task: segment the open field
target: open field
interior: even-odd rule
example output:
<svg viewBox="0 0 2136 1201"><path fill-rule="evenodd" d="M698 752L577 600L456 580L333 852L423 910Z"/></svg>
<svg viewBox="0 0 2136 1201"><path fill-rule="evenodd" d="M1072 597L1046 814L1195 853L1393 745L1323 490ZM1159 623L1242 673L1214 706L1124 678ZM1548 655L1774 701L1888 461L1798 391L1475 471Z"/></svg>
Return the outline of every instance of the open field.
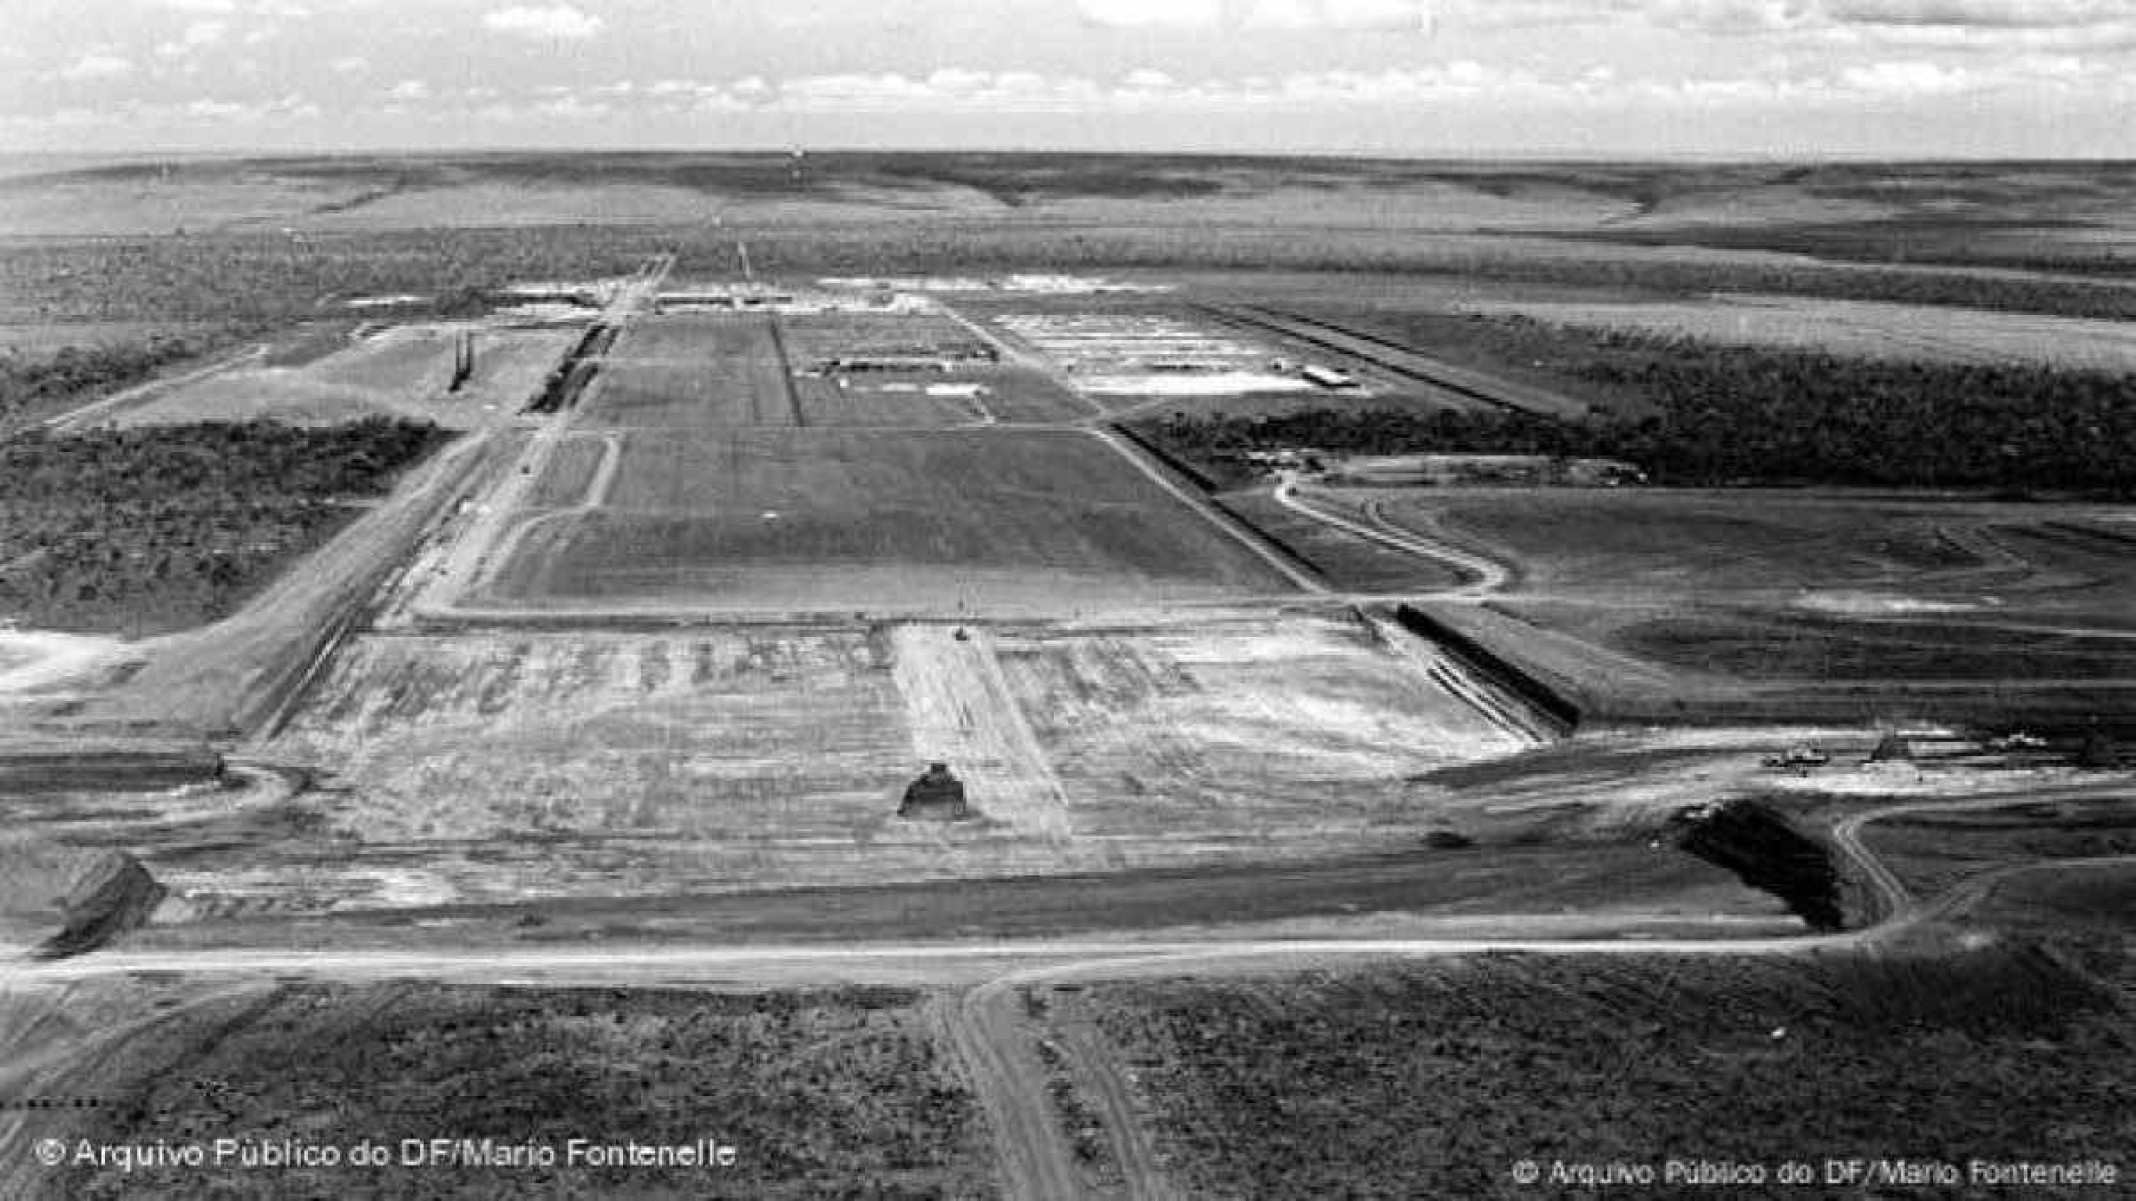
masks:
<svg viewBox="0 0 2136 1201"><path fill-rule="evenodd" d="M566 331L483 329L476 333L475 371L459 392L448 392L457 342L468 327L437 325L402 327L381 332L297 365L246 364L170 387L146 390L139 400L98 416L121 427L272 420L299 425L332 425L374 416L434 421L449 428L472 428L521 407L576 335Z"/></svg>
<svg viewBox="0 0 2136 1201"><path fill-rule="evenodd" d="M1898 716L1968 712L2003 687L2022 689L1995 706L2015 712L2042 699L2037 689L2067 692L2057 723L2091 703L2119 713L2122 702L2082 698L2091 688L2136 679L2136 639L2122 596L2136 562L2115 509L2099 506L1994 503L1973 499L1755 491L1629 490L1330 490L1327 499L1505 563L1513 582L1486 610L1467 616L1487 642L1583 692L1599 714L1622 705L1640 713L1747 687L1826 687L1837 705ZM1919 686L1958 682L1969 687L1937 698L1918 694Z"/></svg>
<svg viewBox="0 0 2136 1201"><path fill-rule="evenodd" d="M1284 507L1263 489L1241 489L1218 494L1216 503L1289 552L1337 588L1379 594L1407 591L1428 592L1460 584L1460 575L1445 564L1405 554Z"/></svg>
<svg viewBox="0 0 2136 1201"><path fill-rule="evenodd" d="M1720 1190L1732 1196L1791 1196L1772 1176L1781 1162L1855 1158L1933 1162L2098 1160L2114 1165L2126 1138L2132 1067L2125 1036L2131 999L2021 944L1942 959L1840 955L1779 959L1601 960L1506 957L1265 979L1128 983L1038 991L1051 1026L1095 1025L1119 1058L1172 1186L1197 1197L1316 1198L1333 1195L1518 1197L1537 1191L1512 1179L1514 1162L1637 1165L1663 1186L1668 1162L1763 1165L1764 1179L1736 1179ZM2041 1189L2030 1196L2081 1196L2092 1190ZM1544 1191L1574 1192L1580 1181L1566 1178Z"/></svg>
<svg viewBox="0 0 2136 1201"><path fill-rule="evenodd" d="M1437 494L1398 490L1343 494L1358 501L1378 499L1381 511L1395 523L1445 533L1510 559L1522 589L1545 594L1587 591L1717 593L1789 596L1884 587L1929 601L1977 598L1982 589L2010 585L2024 567L2001 555L1986 531L1997 524L2035 519L2034 507L1879 495L1853 497L1804 491L1639 489L1572 493L1550 490L1471 490Z"/></svg>
<svg viewBox="0 0 2136 1201"><path fill-rule="evenodd" d="M662 316L635 322L613 350L589 401L583 405L579 423L588 427L702 429L746 425L792 425L800 423L790 381L777 349L772 318L751 315L726 317Z"/></svg>
<svg viewBox="0 0 2136 1201"><path fill-rule="evenodd" d="M2079 802L2016 803L2004 809L1945 814L1910 815L1877 824L1870 830L1869 845L1890 863L1908 887L1923 895L1936 895L1970 879L2009 865L2136 855L2136 804L2126 801L2094 800Z"/></svg>
<svg viewBox="0 0 2136 1201"><path fill-rule="evenodd" d="M1247 865L1360 856L1360 864L1327 876L1355 904L1560 912L1564 888L1609 913L1622 906L1684 922L1774 920L1772 902L1677 854L1648 847L1670 814L1755 766L1774 734L1628 759L1590 745L1569 761L1509 763L1507 780L1483 789L1457 772L1533 746L1516 701L1392 625L1345 616L1198 613L1158 625L1087 627L919 624L856 628L756 625L641 634L585 629L358 635L341 650L280 733L252 749L276 770L243 786L186 801L93 789L0 799L0 820L59 845L128 849L174 897L157 916L174 930L237 919L376 914L450 906L554 905L558 923L578 912L596 928L701 929L690 897L757 890L1119 870L1194 869L1137 922L1220 920ZM978 818L945 826L896 820L897 793L927 760L954 763ZM1077 924L1076 910L1007 904L965 920ZM1446 833L1468 848L1432 864L1369 863ZM1267 895L1277 913L1324 890L1307 875ZM806 911L841 914L845 903L824 899Z"/></svg>
<svg viewBox="0 0 2136 1201"><path fill-rule="evenodd" d="M688 224L716 212L730 221L773 223L900 214L1257 225L1281 223L1403 231L1558 232L1631 244L1676 242L1878 261L1982 261L2079 269L2127 262L2129 172L2113 163L1693 164L1519 163L1163 155L811 153L805 178L796 177L783 154L513 154L116 162L11 173L0 190L0 224L19 232L48 235L290 227L317 230L575 222L596 210L615 223Z"/></svg>
<svg viewBox="0 0 2136 1201"><path fill-rule="evenodd" d="M270 748L275 759L331 774L315 793L238 799L207 824L96 827L135 846L198 915L674 893L1267 858L1383 847L1453 821L1477 837L1511 837L1538 815L1490 816L1415 780L1423 772L1528 746L1359 623L1299 616L1084 634L998 626L957 638L947 625L905 625L866 630L737 627L674 635L584 632L375 636L356 639ZM931 758L953 762L981 820L938 828L893 819L898 790ZM46 813L48 829L79 839L100 819L95 805Z"/></svg>
<svg viewBox="0 0 2136 1201"><path fill-rule="evenodd" d="M1405 653L1430 655L1424 643L1388 645L1389 634L1367 623L1281 618L1245 626L1220 638L1192 628L1136 637L1058 635L1002 639L1002 665L1055 772L1077 802L1078 824L1088 833L1117 830L1137 839L1162 839L1179 830L1231 828L1247 838L1270 822L1363 834L1398 811L1405 798L1423 801L1412 777L1449 762L1509 754L1530 745L1527 738L1450 699Z"/></svg>
<svg viewBox="0 0 2136 1201"><path fill-rule="evenodd" d="M1749 295L1685 302L1597 303L1512 301L1469 303L1466 310L1496 315L1516 314L1547 322L1602 328L1634 329L1709 340L1785 347L1839 355L1911 360L1986 362L2020 360L2107 371L2136 370L2136 336L2125 323L1857 301Z"/></svg>
<svg viewBox="0 0 2136 1201"><path fill-rule="evenodd" d="M7 1094L95 1099L95 1107L10 1108L0 1191L21 1198L348 1196L385 1198L510 1197L536 1192L628 1197L810 1198L831 1195L978 1197L995 1195L985 1121L940 1030L939 1000L911 990L879 987L748 994L652 989L549 989L422 984L221 984L163 979L0 992L0 1080L16 1085ZM382 1167L220 1164L38 1167L29 1140L54 1137L126 1145L241 1139L250 1149L383 1143L392 1158ZM571 1144L712 1145L734 1148L729 1165L598 1166L571 1162ZM403 1138L553 1149L554 1162L402 1161Z"/></svg>
<svg viewBox="0 0 2136 1201"><path fill-rule="evenodd" d="M661 604L697 608L895 611L919 606L948 614L996 606L1057 608L1111 602L1158 604L1290 591L1291 584L1235 539L1158 487L1103 442L1083 433L739 430L725 435L632 435L625 440L622 465L598 511L529 525L489 592L497 602L534 607Z"/></svg>
<svg viewBox="0 0 2136 1201"><path fill-rule="evenodd" d="M790 315L780 321L796 369L804 371L818 370L831 361L876 357L936 357L951 363L992 361L993 346L948 316L935 312L873 313L864 311Z"/></svg>
<svg viewBox="0 0 2136 1201"><path fill-rule="evenodd" d="M885 372L861 376L843 375L795 380L800 425L837 428L937 429L978 426L993 423L992 384L975 380L950 381L938 373L908 374Z"/></svg>

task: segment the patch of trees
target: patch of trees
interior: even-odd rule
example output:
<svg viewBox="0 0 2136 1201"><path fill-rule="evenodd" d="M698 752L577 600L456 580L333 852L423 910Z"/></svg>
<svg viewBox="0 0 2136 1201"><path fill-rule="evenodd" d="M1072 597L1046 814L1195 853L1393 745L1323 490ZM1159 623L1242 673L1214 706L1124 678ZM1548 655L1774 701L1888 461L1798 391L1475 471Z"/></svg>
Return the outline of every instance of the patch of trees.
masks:
<svg viewBox="0 0 2136 1201"><path fill-rule="evenodd" d="M450 437L430 423L374 418L334 428L298 428L267 422L98 431L62 437L39 432L0 445L0 616L47 628L141 633L184 627L223 617L293 558L314 548L355 515L357 501L385 493L399 473Z"/></svg>
<svg viewBox="0 0 2136 1201"><path fill-rule="evenodd" d="M1101 986L1098 1027L1135 1064L1170 1177L1191 1195L1255 1197L1427 1196L1514 1200L1536 1190L1508 1179L1500 1148L1577 1146L1586 1154L1639 1161L1660 1145L1714 1160L1772 1164L1896 1138L1944 1159L2051 1153L2066 1159L2102 1154L2112 1144L2095 1115L2125 1093L2132 1065L2125 1006L2060 954L2007 938L1980 953L1656 958L1507 956L1249 981L1179 981Z"/></svg>
<svg viewBox="0 0 2136 1201"><path fill-rule="evenodd" d="M1406 409L1316 410L1264 417L1174 415L1140 423L1143 435L1220 476L1240 477L1248 451L1306 447L1352 453L1512 453L1623 459L1638 464L1658 483L1677 486L1806 483L1882 487L1970 488L2136 497L2136 376L2034 365L1885 362L1706 342L1681 337L1554 328L1549 330L1572 374L1609 392L1639 395L1653 407L1652 415L1561 421L1514 412L1463 413Z"/></svg>
<svg viewBox="0 0 2136 1201"><path fill-rule="evenodd" d="M32 356L14 350L0 355L0 421L19 412L44 410L135 384L147 379L160 368L200 353L200 343L180 337L157 336L140 343L61 348L49 354Z"/></svg>
<svg viewBox="0 0 2136 1201"><path fill-rule="evenodd" d="M23 244L0 250L0 319L19 322L114 321L233 323L258 328L314 317L343 298L410 293L436 297L447 312L478 311L490 291L511 280L623 275L673 240L659 229L564 226L520 229L425 229L343 234L180 234ZM731 258L732 238L726 238L723 252Z"/></svg>

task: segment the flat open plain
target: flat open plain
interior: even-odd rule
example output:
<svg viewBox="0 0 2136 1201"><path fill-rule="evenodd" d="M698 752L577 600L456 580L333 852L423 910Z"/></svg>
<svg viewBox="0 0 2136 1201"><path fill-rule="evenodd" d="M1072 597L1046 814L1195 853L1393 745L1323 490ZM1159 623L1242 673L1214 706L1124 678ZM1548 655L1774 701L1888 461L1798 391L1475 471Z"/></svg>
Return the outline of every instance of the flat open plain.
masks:
<svg viewBox="0 0 2136 1201"><path fill-rule="evenodd" d="M612 484L595 509L539 519L523 532L483 603L563 607L660 605L744 611L931 611L979 615L996 606L1083 607L1108 602L1157 604L1289 591L1290 583L1213 522L1171 496L1100 439L1083 432L752 430L717 434L631 434Z"/></svg>

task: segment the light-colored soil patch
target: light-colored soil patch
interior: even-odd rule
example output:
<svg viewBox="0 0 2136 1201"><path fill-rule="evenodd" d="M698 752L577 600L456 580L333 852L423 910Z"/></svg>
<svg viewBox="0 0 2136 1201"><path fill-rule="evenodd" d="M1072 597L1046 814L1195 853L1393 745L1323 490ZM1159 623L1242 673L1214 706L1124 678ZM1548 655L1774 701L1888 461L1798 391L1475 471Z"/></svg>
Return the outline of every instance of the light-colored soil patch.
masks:
<svg viewBox="0 0 2136 1201"><path fill-rule="evenodd" d="M358 839L364 850L333 872L346 901L392 904L530 893L617 893L720 888L763 877L785 851L858 861L875 838L890 836L898 790L918 769L897 683L864 634L802 634L769 630L666 637L615 634L370 638L348 651L274 751L327 765L352 792L321 806L334 839ZM227 890L227 875L206 871L172 883ZM290 883L285 869L255 874L260 885Z"/></svg>
<svg viewBox="0 0 2136 1201"><path fill-rule="evenodd" d="M996 661L993 636L988 632L917 625L898 628L893 636L895 678L906 705L916 759L951 763L967 785L967 800L989 818L1010 824L1019 834L1050 841L1065 838L1069 827L1066 799Z"/></svg>
<svg viewBox="0 0 2136 1201"><path fill-rule="evenodd" d="M472 326L401 326L352 343L343 349L300 367L245 367L212 374L157 394L152 401L111 414L114 424L129 426L268 419L294 424L325 425L376 417L430 420L452 428L469 428L525 406L571 339L569 331L476 330L476 371L459 392L448 392L458 340Z"/></svg>
<svg viewBox="0 0 2136 1201"><path fill-rule="evenodd" d="M5 704L10 695L44 691L86 681L124 655L124 643L114 638L39 631L0 629L0 704Z"/></svg>
<svg viewBox="0 0 2136 1201"><path fill-rule="evenodd" d="M1283 859L1410 848L1439 823L1506 825L1422 775L1527 745L1473 708L1370 626L1341 618L1241 616L1086 632L941 624L842 629L763 626L635 634L586 631L365 636L345 650L282 735L257 753L321 772L315 790L165 822L124 804L79 814L105 837L125 839L180 898L166 917L191 918L553 898L654 897L819 884L854 884ZM966 780L974 821L909 823L894 816L904 786L936 758Z"/></svg>
<svg viewBox="0 0 2136 1201"><path fill-rule="evenodd" d="M1299 830L1360 832L1379 822L1404 820L1404 803L1418 805L1408 820L1420 819L1431 797L1408 778L1455 762L1510 753L1527 744L1446 691L1363 624L1312 617L1282 617L1166 629L1145 634L1008 637L1001 641L1003 665L1055 770L1071 793L1078 833L1118 838L1160 839L1265 832L1270 822Z"/></svg>

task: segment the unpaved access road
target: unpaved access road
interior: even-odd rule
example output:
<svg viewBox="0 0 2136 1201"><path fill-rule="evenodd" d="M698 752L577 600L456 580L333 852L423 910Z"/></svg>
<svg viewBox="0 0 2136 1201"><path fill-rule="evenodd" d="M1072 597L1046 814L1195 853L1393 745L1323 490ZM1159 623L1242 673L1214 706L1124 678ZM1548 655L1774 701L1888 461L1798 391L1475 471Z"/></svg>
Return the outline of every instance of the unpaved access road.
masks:
<svg viewBox="0 0 2136 1201"><path fill-rule="evenodd" d="M1387 521L1380 513L1377 502L1367 502L1366 521L1357 521L1332 513L1301 498L1296 473L1286 471L1281 474L1272 494L1277 503L1308 518L1353 535L1432 562L1448 566L1464 578L1464 584L1449 590L1423 590L1393 598L1372 597L1359 599L1405 599L1412 595L1427 595L1433 600L1480 603L1509 586L1512 573L1502 564L1443 541L1435 541Z"/></svg>
<svg viewBox="0 0 2136 1201"><path fill-rule="evenodd" d="M1928 903L1916 897L1860 839L1865 826L1899 816L1991 809L2022 803L2123 795L2126 783L2117 779L2046 790L2018 790L1956 801L1925 799L1888 804L1848 815L1831 828L1832 844L1877 894L1877 920L1859 930L1794 937L1565 939L1504 935L1438 938L1199 938L1139 941L1123 938L887 942L855 945L532 947L427 951L214 950L195 952L101 952L64 960L9 965L7 981L12 987L54 986L125 973L187 973L213 977L325 977L374 980L405 976L460 982L757 988L855 982L970 986L951 1019L951 1035L992 1127L1008 1197L1044 1200L1089 1194L1051 1101L1045 1075L1019 1011L1022 987L1074 979L1282 972L1368 962L1496 953L1592 956L1723 956L1798 955L1875 946L1955 913L1997 883L2029 870L2099 870L2136 865L2136 855L2000 868ZM1125 1104L1125 1088L1098 1088L1101 1114L1122 1173L1119 1195L1152 1199L1170 1195ZM1117 1071L1091 1048L1071 1039L1060 1047L1086 1080Z"/></svg>

